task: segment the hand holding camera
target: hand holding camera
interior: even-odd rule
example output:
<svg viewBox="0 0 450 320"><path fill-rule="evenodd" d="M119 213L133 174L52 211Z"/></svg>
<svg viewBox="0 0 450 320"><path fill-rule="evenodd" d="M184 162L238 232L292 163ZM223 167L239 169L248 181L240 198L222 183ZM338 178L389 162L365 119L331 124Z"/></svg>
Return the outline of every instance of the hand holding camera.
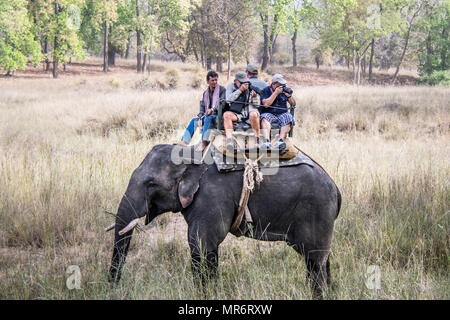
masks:
<svg viewBox="0 0 450 320"><path fill-rule="evenodd" d="M250 83L246 82L241 84L239 89L241 92L241 93L245 91L249 88L249 84Z"/></svg>

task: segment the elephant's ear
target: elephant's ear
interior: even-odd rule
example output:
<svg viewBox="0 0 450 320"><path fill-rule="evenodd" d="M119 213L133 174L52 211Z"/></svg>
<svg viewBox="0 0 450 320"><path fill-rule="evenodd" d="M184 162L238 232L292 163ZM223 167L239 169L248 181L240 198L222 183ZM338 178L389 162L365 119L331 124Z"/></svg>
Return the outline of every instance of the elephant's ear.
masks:
<svg viewBox="0 0 450 320"><path fill-rule="evenodd" d="M186 170L184 172L178 186L178 193L179 199L183 208L188 207L192 202L195 194L199 188L199 183L201 178L204 173L209 168L205 165L188 165Z"/></svg>

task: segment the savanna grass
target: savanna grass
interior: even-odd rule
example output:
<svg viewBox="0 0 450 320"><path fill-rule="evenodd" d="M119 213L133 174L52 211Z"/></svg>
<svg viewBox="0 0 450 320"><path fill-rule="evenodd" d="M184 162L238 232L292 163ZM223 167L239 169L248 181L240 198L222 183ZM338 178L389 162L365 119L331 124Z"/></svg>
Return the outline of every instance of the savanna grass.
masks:
<svg viewBox="0 0 450 320"><path fill-rule="evenodd" d="M190 269L189 250L186 239L186 224L180 214L168 213L156 219L133 239L122 281L112 288L106 277L112 251L113 235L104 233L103 228L114 221L106 211L115 212L132 172L155 144L177 142L190 118L196 116L202 88L193 89L192 80L199 70L196 66L158 65L147 81L154 83L170 69L178 68L180 73L176 89L165 91L153 86L135 86L141 78L126 73L86 78L35 81L22 79L1 80L0 111L0 263L0 299L201 299L205 297L195 288ZM331 255L332 285L325 295L331 299L449 299L449 291L449 140L450 128L449 89L444 87L298 87L293 84L297 105L293 142L322 165L336 182L343 195L342 209L336 223ZM305 276L304 259L283 243L265 243L229 235L219 249L219 277L206 288L206 298L229 299L311 299L311 294ZM68 265L79 265L82 274L81 290L68 290L66 286ZM377 265L381 273L381 287L377 290L366 287L367 267Z"/></svg>

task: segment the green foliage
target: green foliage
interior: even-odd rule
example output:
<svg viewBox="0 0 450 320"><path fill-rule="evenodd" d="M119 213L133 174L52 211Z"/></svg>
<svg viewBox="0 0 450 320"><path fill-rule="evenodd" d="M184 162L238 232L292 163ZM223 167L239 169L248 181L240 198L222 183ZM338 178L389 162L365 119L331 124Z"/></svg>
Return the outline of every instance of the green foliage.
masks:
<svg viewBox="0 0 450 320"><path fill-rule="evenodd" d="M36 66L41 58L38 42L34 40L32 32L32 25L29 19L25 0L0 0L0 67L9 73L13 71L26 68L29 55Z"/></svg>
<svg viewBox="0 0 450 320"><path fill-rule="evenodd" d="M428 74L423 74L419 80L419 83L423 84L432 85L442 85L449 86L450 84L450 72L447 70L435 70Z"/></svg>
<svg viewBox="0 0 450 320"><path fill-rule="evenodd" d="M417 30L423 35L417 49L419 61L419 66L418 68L424 83L437 84L433 82L440 80L445 82L445 76L448 75L448 69L450 65L450 56L448 53L450 49L450 40L449 36L450 24L450 1L440 2L430 1L425 5L424 13L417 25Z"/></svg>

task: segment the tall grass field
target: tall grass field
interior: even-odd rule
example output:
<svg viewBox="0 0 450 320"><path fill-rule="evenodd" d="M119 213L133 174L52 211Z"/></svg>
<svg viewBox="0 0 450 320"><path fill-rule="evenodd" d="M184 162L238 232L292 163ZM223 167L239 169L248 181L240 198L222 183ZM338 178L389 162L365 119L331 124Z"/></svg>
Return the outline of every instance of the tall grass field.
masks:
<svg viewBox="0 0 450 320"><path fill-rule="evenodd" d="M112 287L106 280L113 247L113 233L105 233L104 228L114 222L114 217L107 213L116 211L132 172L155 144L177 142L191 118L197 115L206 72L194 67L171 65L178 72L167 72L162 63L148 75L113 73L105 75L31 79L24 78L0 79L0 299L204 299L203 295L195 288L191 272L186 223L180 213L165 213L134 235L121 283ZM449 258L450 196L450 91L449 87L333 86L301 86L291 80L297 105L293 142L321 164L335 181L342 193L343 201L340 214L336 221L330 259L332 284L325 293L326 299L450 299ZM262 242L229 234L219 249L219 276L207 288L206 299L311 299L304 259L282 242ZM70 266L78 266L81 281L78 289L69 289ZM219 83L225 86L227 82L225 74L220 74ZM287 74L288 81L296 76Z"/></svg>

